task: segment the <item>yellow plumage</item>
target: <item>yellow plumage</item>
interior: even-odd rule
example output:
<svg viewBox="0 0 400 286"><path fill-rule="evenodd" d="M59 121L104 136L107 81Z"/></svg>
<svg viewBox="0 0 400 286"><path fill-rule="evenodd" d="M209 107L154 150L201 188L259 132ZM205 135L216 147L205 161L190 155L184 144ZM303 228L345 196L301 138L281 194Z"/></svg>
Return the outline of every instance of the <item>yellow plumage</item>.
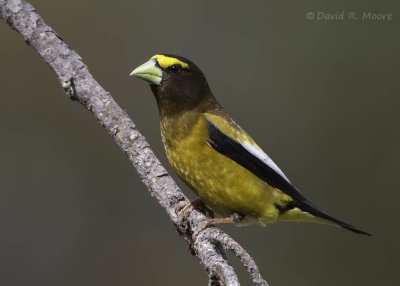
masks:
<svg viewBox="0 0 400 286"><path fill-rule="evenodd" d="M206 119L211 121L227 135L241 142L246 142L259 148L253 140L236 124L228 121L221 116L208 113L192 113L193 119L188 116L183 116L175 119L161 120L161 129L163 141L168 159L175 171L206 204L223 216L229 216L233 211L248 216L246 222L256 221L261 225L274 222L279 219L279 211L274 205L285 205L293 199L281 191L272 187L249 171L216 151L206 143L208 138ZM298 209L284 215L281 219L296 221L322 221ZM177 132L173 135L174 140L167 140L170 135L167 130L173 129ZM172 124L173 128L167 127Z"/></svg>

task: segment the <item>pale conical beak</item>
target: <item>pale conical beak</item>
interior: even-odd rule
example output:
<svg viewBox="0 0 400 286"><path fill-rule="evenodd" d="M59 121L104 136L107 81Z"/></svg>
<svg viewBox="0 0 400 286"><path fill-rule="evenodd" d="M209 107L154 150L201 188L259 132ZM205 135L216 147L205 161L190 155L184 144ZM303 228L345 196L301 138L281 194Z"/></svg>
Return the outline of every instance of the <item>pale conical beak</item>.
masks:
<svg viewBox="0 0 400 286"><path fill-rule="evenodd" d="M130 75L131 76L143 79L151 84L160 85L162 78L162 70L158 67L156 65L156 59L150 59L150 60L133 70Z"/></svg>

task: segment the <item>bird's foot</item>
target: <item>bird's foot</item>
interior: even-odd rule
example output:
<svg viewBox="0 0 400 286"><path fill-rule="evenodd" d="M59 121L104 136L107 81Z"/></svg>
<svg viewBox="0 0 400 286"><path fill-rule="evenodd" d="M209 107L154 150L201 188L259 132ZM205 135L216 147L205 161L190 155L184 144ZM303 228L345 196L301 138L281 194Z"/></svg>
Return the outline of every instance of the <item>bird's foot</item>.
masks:
<svg viewBox="0 0 400 286"><path fill-rule="evenodd" d="M209 216L213 218L215 216L214 215L213 211L208 208L201 199L197 199L187 204L182 201L176 208L176 213L179 213L178 221L178 225L183 225L184 221L186 221L192 211L196 209L199 209L203 211Z"/></svg>
<svg viewBox="0 0 400 286"><path fill-rule="evenodd" d="M233 213L231 216L223 218L210 218L203 221L199 223L196 229L192 236L192 237L195 242L197 238L200 233L207 228L216 224L229 223L237 223L243 220L245 216L241 214L237 213Z"/></svg>

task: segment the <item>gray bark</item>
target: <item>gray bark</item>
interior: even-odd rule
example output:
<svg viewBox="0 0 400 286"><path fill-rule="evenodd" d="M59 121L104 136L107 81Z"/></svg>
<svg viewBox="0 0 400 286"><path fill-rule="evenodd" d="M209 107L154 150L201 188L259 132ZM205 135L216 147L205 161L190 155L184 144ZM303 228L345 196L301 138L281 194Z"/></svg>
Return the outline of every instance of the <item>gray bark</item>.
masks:
<svg viewBox="0 0 400 286"><path fill-rule="evenodd" d="M138 173L142 181L150 193L165 210L171 220L183 235L193 252L199 259L209 276L210 285L239 285L239 280L233 268L226 257L225 249L231 250L240 259L255 285L267 285L266 281L262 278L254 261L246 250L220 229L214 227L208 228L201 232L194 242L191 235L197 228L199 223L207 218L204 214L195 210L189 216L187 229L178 226L178 217L175 211L177 204L190 203L153 153L148 143L125 112L121 109L108 92L104 90L92 76L78 54L67 46L63 41L44 21L35 11L31 5L23 1L15 0L0 0L0 17L6 21L10 26L23 36L26 43L32 47L53 70L68 97L79 102L90 111L128 157Z"/></svg>

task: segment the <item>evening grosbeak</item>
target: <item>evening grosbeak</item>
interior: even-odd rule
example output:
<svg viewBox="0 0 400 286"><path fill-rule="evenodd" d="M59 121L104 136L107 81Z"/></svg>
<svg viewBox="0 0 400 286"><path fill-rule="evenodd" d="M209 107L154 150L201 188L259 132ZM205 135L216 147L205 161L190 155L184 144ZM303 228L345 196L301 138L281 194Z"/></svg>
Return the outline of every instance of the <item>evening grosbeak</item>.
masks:
<svg viewBox="0 0 400 286"><path fill-rule="evenodd" d="M241 127L228 115L217 101L210 89L204 75L197 66L185 58L169 54L157 54L148 61L134 70L130 75L149 82L158 105L162 139L168 160L181 179L199 196L202 201L223 217L211 219L206 224L229 222L240 224L258 223L262 225L278 221L276 220L321 223L340 226L356 233L370 235L355 227L330 216L311 203L289 180L281 170Z"/></svg>

